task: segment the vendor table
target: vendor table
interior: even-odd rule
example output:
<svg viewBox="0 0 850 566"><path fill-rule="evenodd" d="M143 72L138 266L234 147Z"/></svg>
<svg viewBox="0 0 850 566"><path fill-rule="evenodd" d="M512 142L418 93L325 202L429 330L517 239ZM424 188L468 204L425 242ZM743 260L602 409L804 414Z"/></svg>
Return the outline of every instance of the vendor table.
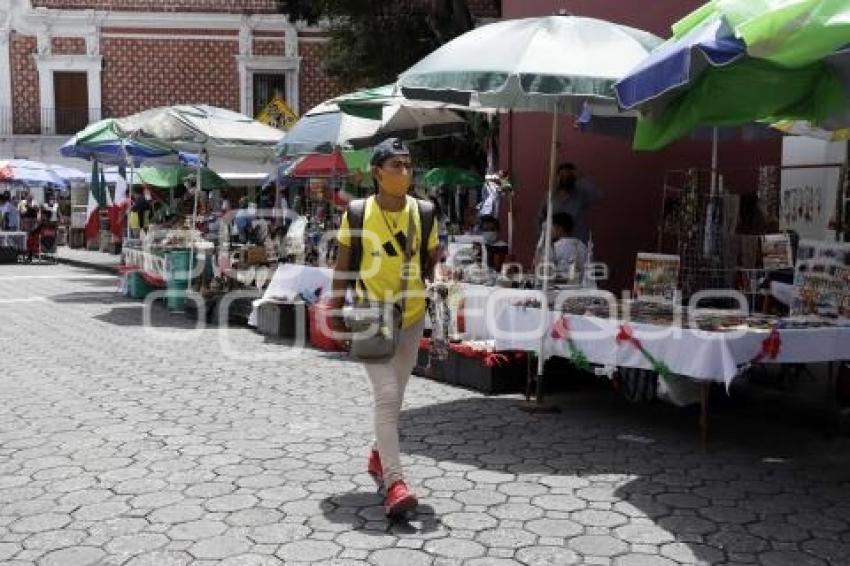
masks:
<svg viewBox="0 0 850 566"><path fill-rule="evenodd" d="M305 292L313 293L318 289L325 291L331 288L333 273L333 269L316 267L298 264L280 264L277 269L262 298L254 302L253 308L248 321L249 326L257 326L257 308L265 301L274 299L288 301L294 300L300 293Z"/></svg>
<svg viewBox="0 0 850 566"><path fill-rule="evenodd" d="M0 231L0 248L9 248L24 252L26 251L26 244L27 232L12 232Z"/></svg>
<svg viewBox="0 0 850 566"><path fill-rule="evenodd" d="M574 346L583 352L590 363L610 367L628 367L651 370L655 368L645 354L630 341L617 339L623 325L622 321L581 315L562 315L549 311L544 321L541 309L511 306L501 312L496 321L496 350L520 349L538 351L540 334L545 332L544 357L569 356L567 341L552 335L552 328L561 316L565 317ZM753 361L760 353L771 331L750 329L714 332L688 328L666 327L640 323L628 323L635 337L652 357L663 362L672 373L700 381L722 382L728 387L743 366ZM850 357L850 327L778 328L772 336L778 336L776 356L763 356L758 363L790 364L840 361Z"/></svg>
<svg viewBox="0 0 850 566"><path fill-rule="evenodd" d="M545 337L542 356L560 356L570 359L579 354L589 363L612 369L622 367L658 371L660 367L666 372L691 379L702 384L700 398L701 410L700 427L703 444L708 440L708 385L712 382L724 383L727 388L743 368L751 364L798 364L839 362L850 358L850 327L831 326L804 328L745 329L730 331L713 331L639 323L631 323L585 315L565 315L548 311L545 318L540 308L511 306L501 312L494 323L495 350L523 350L539 352L541 332Z"/></svg>

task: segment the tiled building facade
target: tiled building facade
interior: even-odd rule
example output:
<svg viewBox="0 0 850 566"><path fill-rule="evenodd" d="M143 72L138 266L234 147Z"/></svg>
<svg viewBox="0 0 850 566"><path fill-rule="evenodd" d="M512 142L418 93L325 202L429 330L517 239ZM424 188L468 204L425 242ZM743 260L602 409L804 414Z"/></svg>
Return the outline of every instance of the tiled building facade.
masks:
<svg viewBox="0 0 850 566"><path fill-rule="evenodd" d="M278 13L276 0L5 0L0 3L0 157L25 157L55 161L57 144L85 124L103 117L126 115L152 107L183 103L208 103L251 115L276 93L282 94L296 113L302 113L337 93L337 88L321 67L326 40L321 30L290 22L286 16ZM500 15L494 0L469 0L469 5L477 17L492 18Z"/></svg>

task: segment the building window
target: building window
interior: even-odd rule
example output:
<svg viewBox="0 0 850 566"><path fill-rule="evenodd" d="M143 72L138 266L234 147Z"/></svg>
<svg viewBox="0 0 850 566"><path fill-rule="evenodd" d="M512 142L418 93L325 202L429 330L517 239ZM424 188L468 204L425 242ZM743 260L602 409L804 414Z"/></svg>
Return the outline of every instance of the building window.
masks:
<svg viewBox="0 0 850 566"><path fill-rule="evenodd" d="M67 135L73 134L82 129L89 123L88 77L86 72L76 72L54 71L53 76L53 81L55 112L55 122L56 134Z"/></svg>
<svg viewBox="0 0 850 566"><path fill-rule="evenodd" d="M256 117L276 96L285 101L286 101L287 86L286 73L258 73L254 72L252 79L252 92L253 112L252 117Z"/></svg>

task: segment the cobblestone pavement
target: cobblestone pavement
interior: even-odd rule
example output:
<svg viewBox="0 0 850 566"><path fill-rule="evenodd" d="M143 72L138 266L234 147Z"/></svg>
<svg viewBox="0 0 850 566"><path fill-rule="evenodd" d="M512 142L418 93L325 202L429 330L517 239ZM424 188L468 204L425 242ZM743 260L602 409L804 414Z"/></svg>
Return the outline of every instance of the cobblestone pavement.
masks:
<svg viewBox="0 0 850 566"><path fill-rule="evenodd" d="M115 278L65 266L0 266L0 342L3 346L0 380L0 563L10 565L253 565L307 563L399 565L613 564L623 566L705 563L784 565L850 564L850 478L847 441L823 439L814 428L756 419L718 423L710 451L699 449L692 415L662 408L624 408L604 392L566 394L560 415L530 415L516 410L516 397L488 397L420 379L412 380L404 416L403 463L423 502L418 514L407 523L388 525L364 466L371 425L369 393L360 367L333 355L284 347L243 328L194 330L184 317L155 309L148 328L143 325L142 304L115 294Z"/></svg>

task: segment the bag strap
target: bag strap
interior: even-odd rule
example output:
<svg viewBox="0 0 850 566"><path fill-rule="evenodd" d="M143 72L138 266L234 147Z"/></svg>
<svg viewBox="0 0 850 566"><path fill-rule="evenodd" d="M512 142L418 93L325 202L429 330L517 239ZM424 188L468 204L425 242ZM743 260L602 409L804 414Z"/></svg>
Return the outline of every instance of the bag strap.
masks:
<svg viewBox="0 0 850 566"><path fill-rule="evenodd" d="M420 264L420 272L423 279L425 278L427 265L429 260L428 253L428 243L430 239L430 235L434 227L435 221L435 206L433 202L420 199L416 199L419 214L421 230L421 240L419 244Z"/></svg>
<svg viewBox="0 0 850 566"><path fill-rule="evenodd" d="M404 262L402 266L401 276L401 285L400 289L401 297L401 303L400 305L402 316L403 317L406 305L406 293L410 268L410 261L413 255L413 241L416 227L414 217L414 208L408 199L407 205L409 209L407 234L406 238L404 254ZM421 250L421 242L420 247Z"/></svg>
<svg viewBox="0 0 850 566"><path fill-rule="evenodd" d="M362 239L361 235L364 223L365 213L366 206L368 199L355 199L349 203L346 214L351 238L350 262L347 268L349 272L360 272L362 256ZM354 281L349 283L349 286L354 287L359 277L359 275Z"/></svg>

